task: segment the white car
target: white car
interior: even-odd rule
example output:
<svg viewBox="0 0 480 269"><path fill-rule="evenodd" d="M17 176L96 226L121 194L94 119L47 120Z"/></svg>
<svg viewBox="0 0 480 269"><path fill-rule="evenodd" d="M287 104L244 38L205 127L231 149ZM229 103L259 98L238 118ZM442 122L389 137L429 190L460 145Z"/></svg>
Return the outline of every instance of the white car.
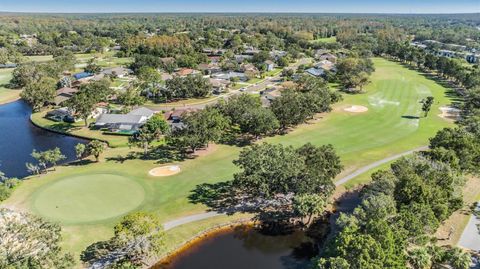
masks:
<svg viewBox="0 0 480 269"><path fill-rule="evenodd" d="M240 88L239 91L244 92L246 89L247 88Z"/></svg>

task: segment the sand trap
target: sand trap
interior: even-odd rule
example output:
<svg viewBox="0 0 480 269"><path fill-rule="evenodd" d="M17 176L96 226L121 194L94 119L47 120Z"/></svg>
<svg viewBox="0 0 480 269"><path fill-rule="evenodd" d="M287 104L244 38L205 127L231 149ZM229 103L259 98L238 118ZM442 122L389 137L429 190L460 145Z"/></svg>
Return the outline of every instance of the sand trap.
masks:
<svg viewBox="0 0 480 269"><path fill-rule="evenodd" d="M368 110L368 108L363 106L354 105L344 109L344 111L355 113L360 113L367 112Z"/></svg>
<svg viewBox="0 0 480 269"><path fill-rule="evenodd" d="M455 120L459 119L461 110L456 108L447 106L444 106L439 108L442 113L437 116L439 116L445 119L448 119Z"/></svg>
<svg viewBox="0 0 480 269"><path fill-rule="evenodd" d="M158 167L154 168L149 171L149 175L157 177L160 177L171 176L181 172L181 170L179 166L175 165L169 165L171 166L166 166Z"/></svg>

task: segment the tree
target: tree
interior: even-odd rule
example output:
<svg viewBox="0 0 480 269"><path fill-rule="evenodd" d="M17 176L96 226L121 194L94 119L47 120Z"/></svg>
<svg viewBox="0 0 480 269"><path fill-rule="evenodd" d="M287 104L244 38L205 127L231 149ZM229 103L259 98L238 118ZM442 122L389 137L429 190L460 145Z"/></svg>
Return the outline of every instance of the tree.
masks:
<svg viewBox="0 0 480 269"><path fill-rule="evenodd" d="M64 253L60 245L61 241L61 229L59 225L48 222L38 217L25 213L18 212L4 208L0 208L0 233L2 240L0 240L0 268L29 268L33 269L52 268L66 269L74 267L74 260L72 254Z"/></svg>
<svg viewBox="0 0 480 269"><path fill-rule="evenodd" d="M341 170L340 160L331 146L316 147L309 144L297 149L280 145L275 145L263 143L242 150L238 159L233 162L240 168L241 172L234 174L233 187L235 196L241 197L241 201L253 204L253 210L261 214L274 213L278 219L284 215L293 215L293 205L296 198L298 212L307 216L316 213L320 209L312 205L312 200L317 199L313 194L325 199L329 197L335 187L332 180ZM276 221L271 219L267 221Z"/></svg>
<svg viewBox="0 0 480 269"><path fill-rule="evenodd" d="M54 166L60 161L66 159L66 156L63 155L58 147L54 148L54 149L41 152L34 150L31 154L32 157L37 160L39 166L43 167L44 171L46 171L49 165ZM34 168L30 165L27 165L27 169L29 167Z"/></svg>
<svg viewBox="0 0 480 269"><path fill-rule="evenodd" d="M432 263L431 262L431 257L427 249L425 248L416 248L414 249L409 251L408 260L409 260L409 264L415 269L424 269L431 268Z"/></svg>
<svg viewBox="0 0 480 269"><path fill-rule="evenodd" d="M319 195L315 194L304 194L296 197L293 202L293 208L296 215L303 218L308 217L306 224L309 225L313 216L321 213L324 211L326 204L325 198Z"/></svg>
<svg viewBox="0 0 480 269"><path fill-rule="evenodd" d="M432 106L434 101L434 97L433 96L429 96L421 101L422 105L422 110L424 113L424 117L428 117L427 116Z"/></svg>
<svg viewBox="0 0 480 269"><path fill-rule="evenodd" d="M148 97L150 95L156 98L159 96L162 84L162 79L160 73L155 69L151 67L144 66L144 67L139 68L137 77L140 83L139 86L142 90L142 92L146 93Z"/></svg>
<svg viewBox="0 0 480 269"><path fill-rule="evenodd" d="M105 149L105 143L99 140L93 140L87 144L87 151L89 155L93 155L95 158L97 163L99 161L99 157L103 152Z"/></svg>
<svg viewBox="0 0 480 269"><path fill-rule="evenodd" d="M28 83L25 87L20 96L31 105L34 112L39 110L48 103L53 102L56 94L56 85L57 81L55 79L48 77L42 77L37 81L33 81Z"/></svg>
<svg viewBox="0 0 480 269"><path fill-rule="evenodd" d="M86 145L82 143L78 143L75 147L76 157L81 160L82 158L83 160L84 155L86 152Z"/></svg>
<svg viewBox="0 0 480 269"><path fill-rule="evenodd" d="M140 95L140 92L138 88L134 86L130 86L123 92L119 94L117 98L118 102L124 105L129 110L134 106L136 106L141 105L145 103L145 98Z"/></svg>
<svg viewBox="0 0 480 269"><path fill-rule="evenodd" d="M144 150L145 156L148 152L149 145L155 140L159 139L161 135L165 135L169 131L169 127L168 123L164 119L162 114L157 114L152 117L141 127L137 133L132 136L129 140L130 143L140 145Z"/></svg>
<svg viewBox="0 0 480 269"><path fill-rule="evenodd" d="M453 248L446 253L448 262L452 267L454 269L466 269L471 268L472 261L471 258L470 254L457 247Z"/></svg>
<svg viewBox="0 0 480 269"><path fill-rule="evenodd" d="M362 90L364 85L368 84L368 77L374 70L373 64L370 59L353 57L343 59L339 60L337 64L337 77L339 81L345 89L360 87L360 90Z"/></svg>
<svg viewBox="0 0 480 269"><path fill-rule="evenodd" d="M115 268L119 268L131 266L135 267L147 265L151 259L157 257L165 247L163 227L158 217L150 213L140 212L132 213L124 217L114 228L114 236L108 240L103 242L98 242L91 245L81 253L81 260L88 263L93 267L105 268L110 267Z"/></svg>
<svg viewBox="0 0 480 269"><path fill-rule="evenodd" d="M93 74L97 74L100 73L101 69L101 67L96 63L96 59L94 58L93 58L89 60L86 67L84 69L85 72Z"/></svg>
<svg viewBox="0 0 480 269"><path fill-rule="evenodd" d="M67 101L67 105L70 110L74 112L74 115L80 116L84 121L85 128L88 124L88 118L90 117L98 102L97 101L93 94L85 90L80 90L82 91L77 92L74 96Z"/></svg>
<svg viewBox="0 0 480 269"><path fill-rule="evenodd" d="M181 148L188 148L193 152L199 148L207 146L209 142L213 141L215 142L220 140L226 130L229 126L229 121L221 114L219 110L213 107L207 107L206 109L185 115L183 120L184 126L173 130L167 138L168 143Z"/></svg>

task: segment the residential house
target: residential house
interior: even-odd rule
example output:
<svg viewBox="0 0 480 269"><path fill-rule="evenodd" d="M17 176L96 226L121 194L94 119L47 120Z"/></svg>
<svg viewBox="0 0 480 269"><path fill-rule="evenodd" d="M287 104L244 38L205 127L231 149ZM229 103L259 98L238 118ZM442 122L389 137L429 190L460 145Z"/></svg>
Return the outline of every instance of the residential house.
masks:
<svg viewBox="0 0 480 269"><path fill-rule="evenodd" d="M437 57L438 56L451 58L455 56L455 52L448 50L440 50L436 52Z"/></svg>
<svg viewBox="0 0 480 269"><path fill-rule="evenodd" d="M225 72L220 72L212 75L212 78L227 80L231 81L232 79L237 78L241 81L248 81L249 78L245 75L247 74L240 72L229 71Z"/></svg>
<svg viewBox="0 0 480 269"><path fill-rule="evenodd" d="M48 112L46 113L45 118L58 122L66 121L67 122L74 122L74 118L70 110L66 107L62 107Z"/></svg>
<svg viewBox="0 0 480 269"><path fill-rule="evenodd" d="M132 134L138 130L145 122L156 113L148 108L140 107L126 114L111 114L105 113L100 115L97 119L94 126L99 129L107 129L111 132L118 133Z"/></svg>
<svg viewBox="0 0 480 269"><path fill-rule="evenodd" d="M244 53L242 54L246 55L250 55L252 56L260 52L261 51L251 46L244 46Z"/></svg>
<svg viewBox="0 0 480 269"><path fill-rule="evenodd" d="M214 73L220 72L222 69L217 65L219 64L209 63L211 64L201 63L203 64L199 64L197 68L204 74L209 75L213 74Z"/></svg>
<svg viewBox="0 0 480 269"><path fill-rule="evenodd" d="M285 51L277 50L273 50L269 52L270 57L273 59L278 60L278 59L283 57L287 55L287 52Z"/></svg>
<svg viewBox="0 0 480 269"><path fill-rule="evenodd" d="M317 77L323 76L325 74L325 70L317 68L310 68L304 71L306 72L306 73L312 76Z"/></svg>
<svg viewBox="0 0 480 269"><path fill-rule="evenodd" d="M480 54L476 54L472 53L473 54L467 54L465 58L467 62L472 63L472 64L480 62Z"/></svg>
<svg viewBox="0 0 480 269"><path fill-rule="evenodd" d="M335 71L335 64L332 62L328 60L323 60L321 61L315 65L315 68L322 69L328 71Z"/></svg>
<svg viewBox="0 0 480 269"><path fill-rule="evenodd" d="M107 68L103 70L102 70L101 74L110 76L111 77L116 77L123 78L132 74L133 74L133 71L130 69L123 67L115 67L111 68Z"/></svg>
<svg viewBox="0 0 480 269"><path fill-rule="evenodd" d="M266 67L266 71L268 71L266 72L274 70L275 66L275 63L274 62L270 60L266 60L264 63Z"/></svg>
<svg viewBox="0 0 480 269"><path fill-rule="evenodd" d="M246 61L251 60L253 57L253 55L248 55L242 54L240 55L235 55L234 57L237 62L238 63L242 63Z"/></svg>
<svg viewBox="0 0 480 269"><path fill-rule="evenodd" d="M56 95L54 101L55 105L57 105L57 106L70 99L74 94L78 92L78 89L74 88L66 87L62 87L64 88L61 88L56 91Z"/></svg>
<svg viewBox="0 0 480 269"><path fill-rule="evenodd" d="M322 61L326 60L329 61L333 63L336 63L337 59L337 56L333 54L329 53L325 53L321 55L317 58L321 61Z"/></svg>
<svg viewBox="0 0 480 269"><path fill-rule="evenodd" d="M212 91L214 94L218 94L226 91L228 87L231 83L229 80L219 79L210 78L209 80L211 85L212 85Z"/></svg>
<svg viewBox="0 0 480 269"><path fill-rule="evenodd" d="M193 75L201 73L197 70L192 69L188 68L183 68L174 73L178 76L183 77L190 75Z"/></svg>

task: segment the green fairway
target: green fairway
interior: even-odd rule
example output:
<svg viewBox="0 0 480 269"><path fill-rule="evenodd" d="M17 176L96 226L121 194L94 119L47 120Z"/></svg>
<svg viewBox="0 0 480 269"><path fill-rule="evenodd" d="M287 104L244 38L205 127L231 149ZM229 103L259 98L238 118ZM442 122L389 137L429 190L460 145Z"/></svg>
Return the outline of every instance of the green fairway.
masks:
<svg viewBox="0 0 480 269"><path fill-rule="evenodd" d="M20 92L21 91L17 90L8 89L7 86L12 76L12 72L13 70L12 68L9 68L5 69L0 69L0 104L8 102L17 99L19 96Z"/></svg>
<svg viewBox="0 0 480 269"><path fill-rule="evenodd" d="M316 43L320 42L325 43L335 43L336 41L336 36L333 36L325 38L320 38L313 40L309 41L312 43Z"/></svg>
<svg viewBox="0 0 480 269"><path fill-rule="evenodd" d="M99 221L119 216L124 214L138 207L144 201L144 191L143 187L134 181L126 177L110 174L84 174L80 176L68 177L47 185L39 190L33 198L33 208L39 214L49 219L66 223L82 223Z"/></svg>
<svg viewBox="0 0 480 269"><path fill-rule="evenodd" d="M85 166L72 166L58 167L56 172L24 182L5 203L6 205L35 212L43 216L60 221L64 229L65 247L77 254L87 246L96 241L107 239L111 234L111 228L119 219L115 217L134 209L154 212L164 221L173 219L205 210L204 206L190 203L188 199L190 192L197 184L230 180L237 169L232 163L241 149L235 146L219 145L207 155L195 159L182 162L182 173L161 179L148 176L148 171L159 165L157 160L123 159L131 150L127 148L109 149L105 154L106 160ZM407 69L399 64L375 57L374 62L376 70L373 74L364 94L344 95L344 100L335 106L331 113L322 114L320 119L300 126L286 135L268 138L261 141L298 146L308 142L318 145L332 143L340 155L345 168L344 174L363 166L393 155L428 144L428 138L433 136L437 130L453 124L438 116L440 106L452 102L445 94L446 89L415 71ZM130 189L121 195L117 188L122 188L116 179L96 184L97 178L92 174L112 174L121 175L143 186L146 192L137 193ZM428 118L414 118L421 115L419 100L430 95L436 98ZM352 105L359 105L367 107L368 111L364 113L352 113L342 110ZM117 201L108 205L101 204L105 197L114 197L118 192ZM97 210L109 208L114 211L100 217ZM125 201L135 198L135 207L127 208ZM77 208L66 210L54 207L60 204Z"/></svg>

